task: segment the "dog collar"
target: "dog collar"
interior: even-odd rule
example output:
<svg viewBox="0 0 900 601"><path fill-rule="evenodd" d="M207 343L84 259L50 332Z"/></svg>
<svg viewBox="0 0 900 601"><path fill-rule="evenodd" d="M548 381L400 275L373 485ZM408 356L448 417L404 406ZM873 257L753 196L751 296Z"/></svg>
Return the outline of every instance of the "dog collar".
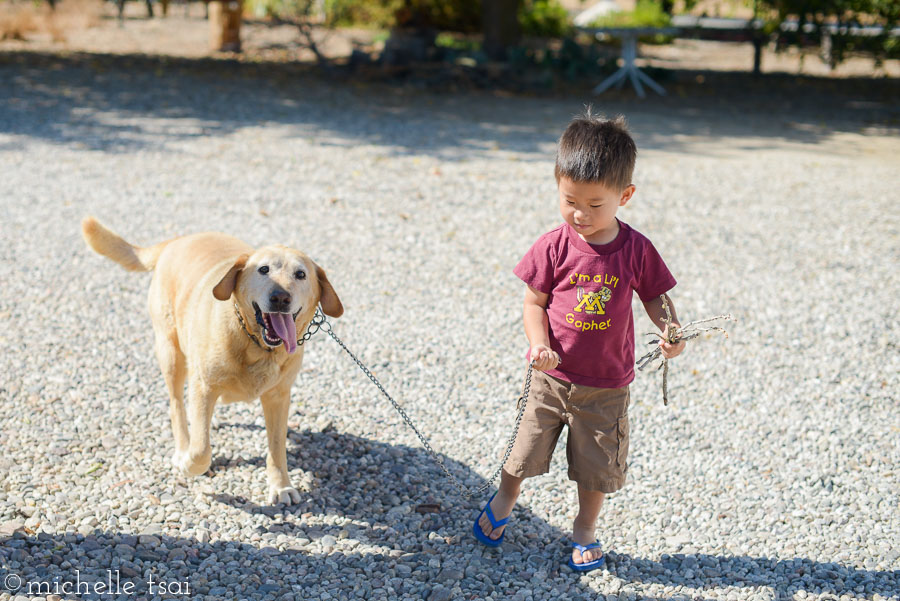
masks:
<svg viewBox="0 0 900 601"><path fill-rule="evenodd" d="M275 349L265 346L263 346L255 335L250 332L246 326L244 319L236 302L234 304L235 313L237 317L242 329L245 333L258 347L267 352L271 353Z"/></svg>

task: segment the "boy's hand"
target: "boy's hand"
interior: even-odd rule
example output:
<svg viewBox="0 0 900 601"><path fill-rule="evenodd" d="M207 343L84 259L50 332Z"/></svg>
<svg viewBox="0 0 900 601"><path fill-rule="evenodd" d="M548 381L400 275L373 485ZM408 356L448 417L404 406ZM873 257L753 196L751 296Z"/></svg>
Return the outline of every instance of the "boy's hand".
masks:
<svg viewBox="0 0 900 601"><path fill-rule="evenodd" d="M665 340L661 340L659 345L661 349L661 355L667 359L671 359L679 355L685 348L686 344L683 340L674 344L669 343ZM669 338L669 333L680 327L678 324L672 323L664 334L665 339Z"/></svg>
<svg viewBox="0 0 900 601"><path fill-rule="evenodd" d="M534 364L534 370L543 371L556 368L561 362L560 356L548 346L538 345L531 348L530 356Z"/></svg>

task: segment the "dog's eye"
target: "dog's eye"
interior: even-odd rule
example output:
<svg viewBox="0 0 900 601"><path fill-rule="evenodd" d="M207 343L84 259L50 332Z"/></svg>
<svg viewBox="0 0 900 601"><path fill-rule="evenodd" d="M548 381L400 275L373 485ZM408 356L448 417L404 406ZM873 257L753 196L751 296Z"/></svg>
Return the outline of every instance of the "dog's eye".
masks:
<svg viewBox="0 0 900 601"><path fill-rule="evenodd" d="M267 274L269 271L269 267L267 266L262 266L258 268L258 272L262 274Z"/></svg>
<svg viewBox="0 0 900 601"><path fill-rule="evenodd" d="M306 272L302 270L297 270L295 273L295 278L299 280L303 280L306 279Z"/></svg>

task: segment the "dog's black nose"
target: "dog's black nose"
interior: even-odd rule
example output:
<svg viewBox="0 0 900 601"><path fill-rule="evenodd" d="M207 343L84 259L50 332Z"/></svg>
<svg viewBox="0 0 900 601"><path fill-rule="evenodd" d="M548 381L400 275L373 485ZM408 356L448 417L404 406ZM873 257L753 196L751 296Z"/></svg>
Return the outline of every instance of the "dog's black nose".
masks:
<svg viewBox="0 0 900 601"><path fill-rule="evenodd" d="M271 292L269 299L270 307L270 312L289 312L291 301L291 294L282 289L278 288Z"/></svg>

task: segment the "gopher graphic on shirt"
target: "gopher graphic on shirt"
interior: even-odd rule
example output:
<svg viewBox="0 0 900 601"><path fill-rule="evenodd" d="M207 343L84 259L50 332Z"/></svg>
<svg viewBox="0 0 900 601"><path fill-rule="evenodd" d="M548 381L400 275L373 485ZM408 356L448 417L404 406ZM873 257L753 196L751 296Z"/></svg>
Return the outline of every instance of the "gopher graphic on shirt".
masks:
<svg viewBox="0 0 900 601"><path fill-rule="evenodd" d="M605 305L611 298L611 290L605 286L598 291L585 293L585 289L579 286L577 289L577 297L579 304L575 307L574 311L579 312L583 311L588 314L594 314L605 315Z"/></svg>
<svg viewBox="0 0 900 601"><path fill-rule="evenodd" d="M571 284L584 284L595 283L600 285L600 289L591 291L580 285L576 285L576 298L578 302L571 312L566 314L566 322L572 325L577 330L584 332L596 330L605 330L610 327L611 319L600 321L587 318L588 315L606 315L606 305L612 299L613 289L617 286L619 279L615 276L607 274L591 275L576 272L568 278ZM585 319L578 319L577 313L582 313Z"/></svg>

